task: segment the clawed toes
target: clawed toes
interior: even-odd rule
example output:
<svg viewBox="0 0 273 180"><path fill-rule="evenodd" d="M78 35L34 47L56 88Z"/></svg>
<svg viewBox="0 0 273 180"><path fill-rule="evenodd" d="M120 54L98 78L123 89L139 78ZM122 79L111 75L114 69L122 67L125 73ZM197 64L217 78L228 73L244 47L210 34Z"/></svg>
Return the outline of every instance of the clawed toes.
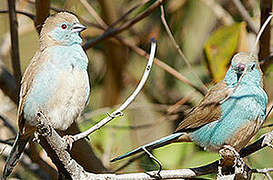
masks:
<svg viewBox="0 0 273 180"><path fill-rule="evenodd" d="M273 138L273 131L270 132L264 135L264 140L263 138L262 146L265 146L266 145L272 148L273 148L272 142Z"/></svg>
<svg viewBox="0 0 273 180"><path fill-rule="evenodd" d="M151 174L147 172L144 172L152 178L157 179L162 179L162 178L159 172L152 174Z"/></svg>
<svg viewBox="0 0 273 180"><path fill-rule="evenodd" d="M71 150L72 149L72 145L74 141L75 141L73 136L71 135L67 135L62 137L67 144L68 145L68 149Z"/></svg>

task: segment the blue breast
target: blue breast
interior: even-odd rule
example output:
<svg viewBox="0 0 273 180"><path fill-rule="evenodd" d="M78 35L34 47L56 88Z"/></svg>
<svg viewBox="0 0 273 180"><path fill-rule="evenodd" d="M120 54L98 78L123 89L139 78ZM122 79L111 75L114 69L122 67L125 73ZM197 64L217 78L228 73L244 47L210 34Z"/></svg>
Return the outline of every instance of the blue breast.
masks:
<svg viewBox="0 0 273 180"><path fill-rule="evenodd" d="M24 106L24 118L31 124L35 124L34 118L39 110L45 110L48 102L54 96L57 90L58 85L56 80L62 71L72 70L73 68L85 71L87 70L88 58L79 44L75 44L71 46L54 46L46 49L40 57L41 58L48 58L42 62L43 63L39 65L37 73L34 78L26 98Z"/></svg>
<svg viewBox="0 0 273 180"><path fill-rule="evenodd" d="M264 120L266 112L267 96L263 89L259 86L251 86L243 84L238 86L238 87L233 95L221 105L221 118L217 121L215 121L206 125L191 133L190 134L191 139L202 147L212 150L217 150L227 142L243 125L250 121L254 121L258 118Z"/></svg>

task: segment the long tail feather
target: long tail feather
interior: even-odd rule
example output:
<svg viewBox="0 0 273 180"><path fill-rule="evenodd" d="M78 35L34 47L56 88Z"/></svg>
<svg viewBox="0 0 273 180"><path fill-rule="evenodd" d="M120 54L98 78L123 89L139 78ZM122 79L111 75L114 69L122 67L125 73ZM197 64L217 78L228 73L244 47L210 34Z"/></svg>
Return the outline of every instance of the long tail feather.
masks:
<svg viewBox="0 0 273 180"><path fill-rule="evenodd" d="M27 143L28 143L29 137L22 137L18 132L17 135L11 151L10 154L7 159L6 162L3 174L3 178L6 179L11 173L13 169L16 165L19 160L21 155L24 150Z"/></svg>
<svg viewBox="0 0 273 180"><path fill-rule="evenodd" d="M145 147L147 149L155 149L166 145L171 143L175 140L179 138L182 134L185 134L182 132L179 132L172 134L168 136L164 137L160 139L147 144L137 148L123 155L119 156L118 157L111 160L110 162L112 162L123 159L130 156L140 152L143 151L143 147Z"/></svg>

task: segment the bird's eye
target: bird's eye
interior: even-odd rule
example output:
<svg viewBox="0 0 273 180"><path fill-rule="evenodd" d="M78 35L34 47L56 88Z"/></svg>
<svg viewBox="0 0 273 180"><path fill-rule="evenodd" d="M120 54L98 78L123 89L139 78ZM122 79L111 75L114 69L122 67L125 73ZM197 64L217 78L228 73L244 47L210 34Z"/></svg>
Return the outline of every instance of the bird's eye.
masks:
<svg viewBox="0 0 273 180"><path fill-rule="evenodd" d="M255 66L255 64L254 64L251 66L251 70L254 70Z"/></svg>
<svg viewBox="0 0 273 180"><path fill-rule="evenodd" d="M67 25L66 24L62 24L61 27L62 29L66 29L67 27Z"/></svg>

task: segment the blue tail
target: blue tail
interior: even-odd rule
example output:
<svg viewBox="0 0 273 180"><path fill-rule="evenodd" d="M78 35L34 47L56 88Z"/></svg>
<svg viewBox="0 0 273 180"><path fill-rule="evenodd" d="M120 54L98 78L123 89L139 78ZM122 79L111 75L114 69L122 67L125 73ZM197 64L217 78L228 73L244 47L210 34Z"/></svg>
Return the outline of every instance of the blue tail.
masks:
<svg viewBox="0 0 273 180"><path fill-rule="evenodd" d="M11 151L6 161L5 167L3 173L3 179L5 180L9 176L13 169L16 165L20 158L27 144L30 137L24 137L19 134L21 133L17 133L17 135Z"/></svg>
<svg viewBox="0 0 273 180"><path fill-rule="evenodd" d="M185 133L181 132L178 132L173 134L172 134L168 136L164 137L160 139L147 144L139 147L125 154L111 160L110 162L113 162L130 156L140 152L143 151L143 147L147 149L155 149L164 146L173 142L177 139L183 134Z"/></svg>

